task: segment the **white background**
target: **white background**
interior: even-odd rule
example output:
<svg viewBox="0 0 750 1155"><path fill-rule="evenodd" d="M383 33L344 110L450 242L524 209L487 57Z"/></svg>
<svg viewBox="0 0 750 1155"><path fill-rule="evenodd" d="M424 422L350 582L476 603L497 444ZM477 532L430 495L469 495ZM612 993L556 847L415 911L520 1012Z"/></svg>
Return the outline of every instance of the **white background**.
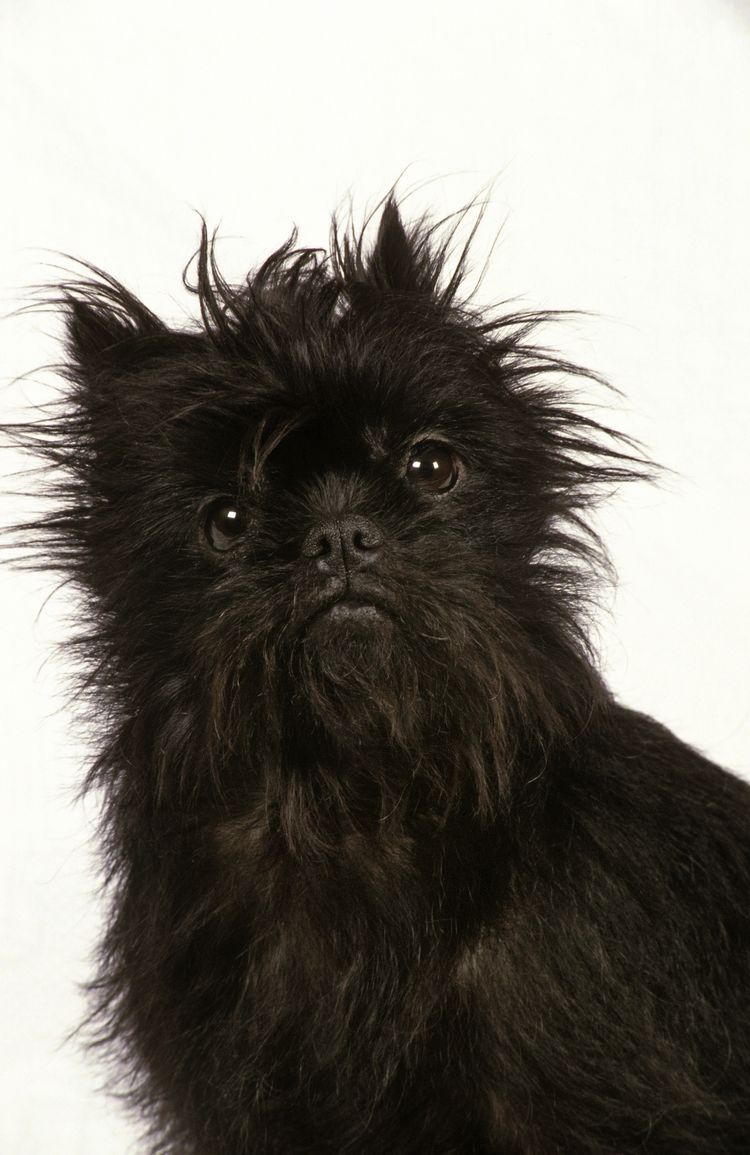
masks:
<svg viewBox="0 0 750 1155"><path fill-rule="evenodd" d="M571 326L565 345L607 375L626 395L615 419L676 473L658 489L639 487L621 495L601 519L622 580L600 623L602 660L617 693L723 763L750 777L748 562L750 239L750 5L744 0L496 0L486 3L162 3L5 0L0 11L0 290L4 315L17 307L32 282L48 279L43 248L81 255L108 269L174 320L191 308L179 276L197 241L197 209L221 227L227 268L238 275L299 225L302 243L325 244L329 212L351 191L359 211L374 203L407 165L403 188L421 185L410 203L447 212L496 177L484 240L504 226L482 299L518 296L528 305L582 308L597 315ZM0 571L2 634L0 851L3 873L0 1149L7 1155L113 1155L129 1150L136 1132L96 1090L96 1074L63 1039L82 1013L75 985L86 977L100 919L89 847L92 811L71 801L83 757L63 709L64 659L45 661L54 641L65 637L63 593L39 612L51 581ZM56 356L53 321L24 315L0 322L3 420L42 389L35 374L20 386L9 381ZM7 499L3 509L12 520L21 500Z"/></svg>

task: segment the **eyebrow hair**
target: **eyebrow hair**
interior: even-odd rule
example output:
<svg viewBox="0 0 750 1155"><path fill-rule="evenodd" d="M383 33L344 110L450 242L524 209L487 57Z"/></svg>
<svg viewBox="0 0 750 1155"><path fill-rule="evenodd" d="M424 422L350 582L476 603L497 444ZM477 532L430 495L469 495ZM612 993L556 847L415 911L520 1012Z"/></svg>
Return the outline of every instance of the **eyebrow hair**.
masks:
<svg viewBox="0 0 750 1155"><path fill-rule="evenodd" d="M287 409L272 409L263 415L258 424L250 429L241 442L238 471L241 479L247 479L250 488L257 484L259 475L271 453L292 433L301 429L310 423L313 414L303 411L291 415Z"/></svg>

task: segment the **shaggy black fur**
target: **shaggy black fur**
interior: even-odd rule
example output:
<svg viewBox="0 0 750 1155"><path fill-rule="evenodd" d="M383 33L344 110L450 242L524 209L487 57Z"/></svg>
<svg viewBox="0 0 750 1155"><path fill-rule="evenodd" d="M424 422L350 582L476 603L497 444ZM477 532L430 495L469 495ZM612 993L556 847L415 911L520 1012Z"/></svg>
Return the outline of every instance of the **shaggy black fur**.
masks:
<svg viewBox="0 0 750 1155"><path fill-rule="evenodd" d="M87 779L106 796L104 843L112 907L93 990L99 1042L111 1053L131 1102L147 1121L153 1149L180 1155L459 1155L748 1155L750 1145L750 787L691 750L655 721L618 705L600 679L585 637L586 605L603 556L585 518L600 491L648 471L634 446L574 409L566 382L577 370L533 343L542 314L489 315L460 296L466 251L451 265L454 230L403 222L393 196L382 207L375 240L335 225L330 254L285 244L237 288L223 280L204 230L196 271L202 325L176 332L98 269L59 290L68 325L67 383L58 413L10 431L48 461L54 511L30 528L42 562L62 570L84 594L79 645L99 727L99 755Z"/></svg>

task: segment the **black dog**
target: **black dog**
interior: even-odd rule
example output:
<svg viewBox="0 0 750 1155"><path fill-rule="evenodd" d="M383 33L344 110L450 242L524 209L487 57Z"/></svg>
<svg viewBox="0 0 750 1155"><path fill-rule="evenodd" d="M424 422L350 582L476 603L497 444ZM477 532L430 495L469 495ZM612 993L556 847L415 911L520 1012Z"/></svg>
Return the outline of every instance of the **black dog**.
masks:
<svg viewBox="0 0 750 1155"><path fill-rule="evenodd" d="M584 634L588 594L603 557L585 517L599 491L648 471L636 448L574 409L561 377L577 370L533 344L541 314L490 316L459 299L466 251L450 276L449 237L423 221L406 228L390 197L373 243L335 226L330 254L294 248L294 237L237 288L221 278L205 230L196 268L202 326L175 332L104 273L62 287L69 337L67 383L59 414L14 430L52 465L53 513L31 529L42 559L72 576L86 599L79 645L101 750L88 778L106 797L104 844L113 908L93 989L98 1040L111 1054L132 1102L148 1121L153 1149L178 1155L410 1155L657 1155L750 1153L750 787L691 750L656 722L617 704L599 677Z"/></svg>

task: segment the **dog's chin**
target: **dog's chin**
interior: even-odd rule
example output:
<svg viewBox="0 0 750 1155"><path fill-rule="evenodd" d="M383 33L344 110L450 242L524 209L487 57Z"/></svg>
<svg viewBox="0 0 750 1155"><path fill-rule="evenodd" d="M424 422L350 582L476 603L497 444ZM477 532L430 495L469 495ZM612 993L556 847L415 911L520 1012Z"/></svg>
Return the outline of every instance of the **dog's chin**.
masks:
<svg viewBox="0 0 750 1155"><path fill-rule="evenodd" d="M393 632L395 624L391 614L382 604L365 597L350 596L329 602L315 611L301 627L300 638L303 648L309 655L314 653L319 667L336 680L340 676L366 677L368 672L375 677L386 663L394 661L394 647L399 643Z"/></svg>
<svg viewBox="0 0 750 1155"><path fill-rule="evenodd" d="M294 648L292 673L296 702L306 705L306 712L334 738L339 746L385 745L398 744L414 733L418 720L417 674L404 637L391 613L382 606L369 602L351 599L336 602L313 615L304 625Z"/></svg>
<svg viewBox="0 0 750 1155"><path fill-rule="evenodd" d="M323 679L339 685L353 678L361 687L369 678L376 682L388 677L388 670L398 664L399 639L393 618L387 611L369 602L342 599L314 615L302 632L301 642L303 651L310 663L309 669L316 668Z"/></svg>

